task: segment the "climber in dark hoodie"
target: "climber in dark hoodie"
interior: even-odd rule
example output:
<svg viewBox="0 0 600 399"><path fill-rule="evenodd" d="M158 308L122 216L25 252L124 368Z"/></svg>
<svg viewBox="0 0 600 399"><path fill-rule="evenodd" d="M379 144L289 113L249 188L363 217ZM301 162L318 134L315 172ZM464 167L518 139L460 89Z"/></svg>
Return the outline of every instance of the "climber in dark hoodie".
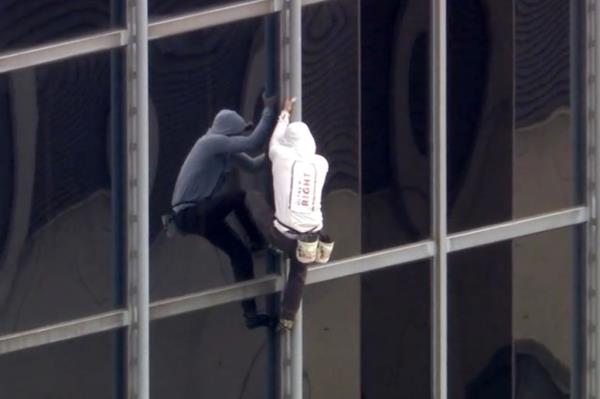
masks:
<svg viewBox="0 0 600 399"><path fill-rule="evenodd" d="M264 107L261 118L256 128L252 131L252 124L247 122L237 113L231 110L221 110L216 116L211 126L203 136L198 139L183 163L176 182L172 198L172 220L181 234L193 234L201 236L226 253L230 260L236 281L244 281L254 277L251 248L259 249L266 245L264 239L252 218L245 202L246 194L243 190L224 192L223 187L232 166L232 160L247 169L253 169L257 162L246 153L260 148L268 140L275 117L274 107L276 102L274 97L264 98ZM252 328L270 325L271 318L263 314L258 314L255 299L241 301L247 328ZM251 242L250 249L227 223L224 219L233 211Z"/></svg>

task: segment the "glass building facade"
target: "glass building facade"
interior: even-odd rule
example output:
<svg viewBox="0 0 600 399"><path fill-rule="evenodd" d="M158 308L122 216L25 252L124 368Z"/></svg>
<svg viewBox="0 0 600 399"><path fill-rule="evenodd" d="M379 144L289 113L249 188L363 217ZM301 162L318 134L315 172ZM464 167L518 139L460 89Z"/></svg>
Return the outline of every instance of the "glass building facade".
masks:
<svg viewBox="0 0 600 399"><path fill-rule="evenodd" d="M592 0L160 0L82 0L58 3L47 0L4 0L0 8L0 398L168 398L371 399L404 398L467 399L591 399L600 397L598 306L598 207L600 198L596 66L599 59L596 28L600 10ZM337 245L330 263L309 268L304 299L293 334L245 329L239 301L255 297L260 309L271 313L277 307L285 281L286 263L270 251L254 254L255 279L236 283L226 254L198 236L165 236L160 217L169 210L175 179L188 152L221 108L235 109L248 120L259 120L264 88L300 98L296 118L306 121L330 167L323 195L323 218ZM258 216L273 196L268 169L252 173L234 169L227 185L247 191L251 211Z"/></svg>

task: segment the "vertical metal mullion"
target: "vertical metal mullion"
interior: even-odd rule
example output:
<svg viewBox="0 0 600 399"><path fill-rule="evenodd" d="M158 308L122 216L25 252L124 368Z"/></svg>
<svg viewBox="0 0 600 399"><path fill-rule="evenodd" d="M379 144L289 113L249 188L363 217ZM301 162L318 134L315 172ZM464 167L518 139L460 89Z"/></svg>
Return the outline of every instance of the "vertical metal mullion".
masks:
<svg viewBox="0 0 600 399"><path fill-rule="evenodd" d="M126 241L124 224L125 200L125 189L124 180L125 172L124 151L125 135L124 122L124 79L124 58L121 53L122 49L118 48L110 50L110 156L111 186L112 236L112 246L113 288L115 295L113 304L117 309L125 306L124 296L125 292L124 278L126 275L124 258ZM126 336L119 330L113 339L115 348L114 371L115 379L114 398L125 398L127 390L125 363ZM125 8L125 2L118 0L110 0L110 7L111 27L121 27L123 23L123 16Z"/></svg>
<svg viewBox="0 0 600 399"><path fill-rule="evenodd" d="M291 117L291 121L299 121L302 117L302 0L283 0L281 15L282 54L282 93L283 97L297 97ZM282 396L287 399L302 399L303 367L303 329L302 306L301 304L296 316L293 332L282 337L282 368L281 372L282 378ZM285 269L284 275L287 275L289 264Z"/></svg>
<svg viewBox="0 0 600 399"><path fill-rule="evenodd" d="M278 83L277 80L278 48L277 23L276 18L279 14L272 14L264 17L264 28L266 56L265 89L265 94L267 97L276 95ZM280 384L278 382L280 374L279 367L279 360L280 352L278 348L279 334L273 327L268 332L267 361L268 365L267 372L267 399L278 399L278 388ZM280 298L280 294L276 293L267 296L266 301L267 312L273 315L278 313ZM267 261L267 269L268 273L274 273L279 271L281 263L280 257L270 252ZM267 186L271 186L270 179Z"/></svg>
<svg viewBox="0 0 600 399"><path fill-rule="evenodd" d="M585 141L585 87L584 83L585 71L585 63L582 55L586 53L582 46L585 41L585 29L580 29L586 25L583 9L586 0L570 0L569 15L570 67L570 98L572 139L574 149L573 166L575 183L574 192L574 200L579 204L585 200L584 177ZM582 227L576 226L572 234L573 250L572 282L571 349L572 355L570 385L571 399L584 399L584 393L585 363L584 359L585 347L585 289L584 285L585 277L585 231Z"/></svg>
<svg viewBox="0 0 600 399"><path fill-rule="evenodd" d="M600 332L598 328L599 311L598 300L598 290L600 286L598 268L598 248L600 244L600 238L598 234L598 222L599 216L597 203L600 196L600 187L597 180L600 173L600 152L597 121L597 116L600 111L598 101L599 89L596 70L599 57L598 36L597 26L600 20L600 11L596 0L587 0L586 15L586 46L587 116L587 149L586 153L587 179L587 203L589 210L589 220L587 226L587 267L586 271L587 283L586 297L587 319L588 326L586 348L587 356L586 363L587 367L586 378L586 398L595 399L600 398L600 379L598 375L598 347L600 340Z"/></svg>
<svg viewBox="0 0 600 399"><path fill-rule="evenodd" d="M128 305L131 317L128 333L128 399L149 399L149 216L149 179L148 98L148 31L147 0L127 0L127 26L129 34L129 41L127 51L127 70L128 160L128 272Z"/></svg>
<svg viewBox="0 0 600 399"><path fill-rule="evenodd" d="M446 150L446 129L446 77L447 73L446 62L446 32L447 28L446 9L446 0L431 0L432 15L431 22L431 57L432 61L431 70L431 122L433 139L432 164L433 175L432 184L432 216L432 230L436 245L432 275L432 379L433 383L432 392L432 399L447 399L447 241L447 223Z"/></svg>
<svg viewBox="0 0 600 399"><path fill-rule="evenodd" d="M302 17L302 0L293 0L291 6L290 36L291 64L291 95L297 98L291 118L294 122L302 120ZM303 307L301 303L297 313L291 341L292 347L292 399L303 399Z"/></svg>

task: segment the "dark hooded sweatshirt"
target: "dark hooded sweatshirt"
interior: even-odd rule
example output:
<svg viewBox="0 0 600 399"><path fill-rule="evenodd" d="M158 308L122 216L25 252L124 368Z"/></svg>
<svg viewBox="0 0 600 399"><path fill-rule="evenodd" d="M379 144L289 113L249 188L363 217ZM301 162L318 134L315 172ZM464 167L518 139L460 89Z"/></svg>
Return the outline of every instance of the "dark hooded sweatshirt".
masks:
<svg viewBox="0 0 600 399"><path fill-rule="evenodd" d="M230 110L221 110L215 118L212 125L204 135L198 139L183 163L176 182L172 198L172 207L177 211L212 196L224 182L226 175L231 166L231 155L248 152L260 148L267 140L276 114L272 108L265 107L258 125L250 135L242 135L250 126L237 112Z"/></svg>

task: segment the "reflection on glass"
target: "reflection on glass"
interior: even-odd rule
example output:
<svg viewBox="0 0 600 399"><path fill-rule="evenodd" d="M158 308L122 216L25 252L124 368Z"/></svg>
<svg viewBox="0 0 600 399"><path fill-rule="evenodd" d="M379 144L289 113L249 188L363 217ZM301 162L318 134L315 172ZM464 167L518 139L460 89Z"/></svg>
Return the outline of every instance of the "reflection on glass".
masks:
<svg viewBox="0 0 600 399"><path fill-rule="evenodd" d="M449 364L450 398L534 398L565 399L571 393L569 374L574 365L573 341L581 339L573 331L574 313L574 277L577 273L577 247L574 243L575 231L569 228L516 239L512 241L451 254L449 261Z"/></svg>
<svg viewBox="0 0 600 399"><path fill-rule="evenodd" d="M584 139L572 130L570 95L571 88L570 71L570 3L577 0L558 2L517 0L515 4L514 24L516 33L515 37L514 112L513 217L519 217L558 209L582 203L577 194L583 175L577 173L584 156L578 152Z"/></svg>
<svg viewBox="0 0 600 399"><path fill-rule="evenodd" d="M428 50L430 14L428 1L378 1L376 8L368 2L363 2L361 9L361 103L362 133L361 137L362 209L362 243L364 253L420 240L429 236L430 220L429 93L429 63Z"/></svg>
<svg viewBox="0 0 600 399"><path fill-rule="evenodd" d="M184 399L201 398L267 398L269 392L275 389L276 381L272 373L277 365L269 363L269 359L275 349L274 341L269 338L266 328L249 331L244 329L237 304L228 304L197 312L152 322L150 335L151 339L150 349L152 354L151 369L151 397L159 399L178 398Z"/></svg>
<svg viewBox="0 0 600 399"><path fill-rule="evenodd" d="M121 172L111 173L111 160L123 163L118 138L123 137L121 109L122 97L120 51L76 58L61 62L13 72L0 76L0 125L6 128L0 130L8 168L2 170L2 198L0 214L8 221L0 248L0 334L108 310L120 305L122 273L120 248L116 242L121 233L122 189Z"/></svg>
<svg viewBox="0 0 600 399"><path fill-rule="evenodd" d="M574 342L583 339L574 328L574 322L578 316L574 307L577 293L574 289L577 269L583 266L577 263L579 243L575 241L582 236L577 234L575 228L570 228L519 239L513 241L513 290L512 294L513 308L513 367L515 371L514 387L517 397L541 397L550 399L576 397L570 383L570 372L574 370L576 358L581 354L573 352Z"/></svg>
<svg viewBox="0 0 600 399"><path fill-rule="evenodd" d="M58 2L51 0L5 0L0 3L0 52L9 51L50 42L74 38L83 35L96 33L123 25L123 14L125 1L115 0L95 0Z"/></svg>
<svg viewBox="0 0 600 399"><path fill-rule="evenodd" d="M483 0L457 1L448 1L448 214L450 231L457 231L559 209L577 204L578 177L577 154L580 144L571 127L570 115L569 38L569 1L560 2L515 0L512 8L503 3Z"/></svg>
<svg viewBox="0 0 600 399"><path fill-rule="evenodd" d="M360 399L389 398L430 398L430 272L429 261L411 264L395 266L388 269L309 286L304 301L304 366L305 391L311 398L337 398Z"/></svg>
<svg viewBox="0 0 600 399"><path fill-rule="evenodd" d="M265 251L249 251L260 242L252 227L267 205L265 201L271 184L267 167L247 171L238 156L227 156L218 148L220 156L211 152L210 159L202 160L202 153L210 149L215 138L212 132L218 130L222 120L240 125L238 129L216 138L222 142L254 140L253 144L242 149L248 156L245 160L258 155L266 148L276 111L267 116L263 124L259 123L263 109L263 93L266 81L266 61L263 18L257 18L152 42L150 49L150 169L151 188L150 211L151 263L151 294L153 298L163 298L228 284L264 274L267 266ZM161 216L170 212L172 203L179 210L189 206L188 190L202 192L203 188L214 197L213 203L195 213L191 208L186 211L190 218L178 221L180 225L190 222L188 234L178 234L168 237L162 229ZM214 216L209 227L219 226L217 234L209 234L216 229L209 228L201 235L196 222L209 213ZM253 128L243 131L249 121L254 121L256 136L252 136ZM224 109L230 110L219 114Z"/></svg>
<svg viewBox="0 0 600 399"><path fill-rule="evenodd" d="M124 371L125 353L123 331L98 334L2 355L0 357L0 396L4 398L78 398L101 399L120 399L125 397Z"/></svg>
<svg viewBox="0 0 600 399"><path fill-rule="evenodd" d="M336 243L332 258L338 259L358 254L361 247L361 228L359 174L359 137L358 48L359 44L358 27L358 4L356 0L345 0L310 6L303 9L303 85L302 89L303 99L302 112L304 121L310 127L315 139L318 153L328 159L329 169L323 192L322 207L326 228Z"/></svg>
<svg viewBox="0 0 600 399"><path fill-rule="evenodd" d="M364 399L375 398L424 398L431 397L431 353L430 344L431 340L430 269L430 261L395 266L395 267L366 274L361 276L361 391Z"/></svg>

